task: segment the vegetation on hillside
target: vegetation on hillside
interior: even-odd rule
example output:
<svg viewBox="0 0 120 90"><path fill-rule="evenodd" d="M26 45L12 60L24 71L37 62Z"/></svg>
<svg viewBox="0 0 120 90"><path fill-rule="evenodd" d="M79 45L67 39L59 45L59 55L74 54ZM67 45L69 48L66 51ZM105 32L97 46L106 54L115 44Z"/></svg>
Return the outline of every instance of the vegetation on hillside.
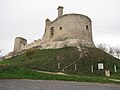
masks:
<svg viewBox="0 0 120 90"><path fill-rule="evenodd" d="M86 75L79 75L81 76L77 75L67 75L66 73L66 75L50 74L38 72L32 70L27 68L20 67L14 66L10 66L12 67L6 66L8 67L0 68L0 79L30 79L39 80L37 79L42 80L59 80L70 81L85 82L93 82L108 83L112 83L119 84L119 82L108 79L110 78L105 78L101 76L91 75L90 76Z"/></svg>
<svg viewBox="0 0 120 90"><path fill-rule="evenodd" d="M58 49L50 49L40 50L32 49L27 51L27 52L17 56L13 57L9 59L4 60L1 62L0 63L0 78L7 78L8 74L11 78L17 78L17 77L21 78L29 78L29 75L28 76L28 77L25 74L25 71L27 74L31 74L32 73L36 71L31 71L32 70L36 70L54 72L62 72L67 74L76 75L92 75L97 76L95 75L102 77L100 76L104 77L104 71L105 70L109 70L111 71L112 78L115 78L120 79L120 60L99 49L95 48L82 48L81 52L77 50L79 49L78 48L72 47L64 47L66 48ZM103 70L98 70L98 63L102 63L104 64L104 68L105 69ZM118 66L117 67L117 72L114 72L114 65ZM93 72L91 72L91 66L93 66ZM18 75L19 72L20 77L15 75ZM39 78L35 76L38 79L40 79L40 76ZM30 71L30 73L28 73L29 69ZM30 79L36 79L34 78L30 77L32 78ZM23 70L24 72L22 75ZM27 73L26 70L27 70L28 70ZM22 72L21 70L22 68ZM38 73L37 71L36 73ZM23 75L23 77L21 76ZM33 74L32 76L34 76ZM59 80L61 80L60 78ZM12 75L14 76L11 76ZM25 75L25 77L24 76Z"/></svg>

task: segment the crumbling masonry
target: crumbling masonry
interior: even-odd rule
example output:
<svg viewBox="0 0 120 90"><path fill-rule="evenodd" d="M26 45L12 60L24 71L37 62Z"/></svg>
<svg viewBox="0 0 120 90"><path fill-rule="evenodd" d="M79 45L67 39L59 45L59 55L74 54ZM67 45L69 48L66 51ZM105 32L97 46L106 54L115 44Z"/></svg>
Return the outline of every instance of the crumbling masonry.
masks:
<svg viewBox="0 0 120 90"><path fill-rule="evenodd" d="M16 53L32 48L38 47L42 49L55 48L61 48L67 46L73 46L77 47L82 46L91 47L95 47L94 42L93 44L92 33L92 23L90 18L84 15L80 14L76 14L72 13L73 14L67 14L63 15L63 8L64 7L60 6L58 8L58 16L55 20L51 21L48 19L46 19L45 32L42 39L35 40L33 43L29 44L27 44L27 40L21 37L17 37L15 38L14 51Z"/></svg>

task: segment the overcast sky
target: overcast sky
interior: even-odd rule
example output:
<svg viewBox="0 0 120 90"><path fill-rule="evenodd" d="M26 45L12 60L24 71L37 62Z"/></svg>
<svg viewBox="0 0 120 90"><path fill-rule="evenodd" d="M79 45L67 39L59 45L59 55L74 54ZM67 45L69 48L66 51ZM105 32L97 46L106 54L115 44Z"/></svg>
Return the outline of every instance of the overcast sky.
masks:
<svg viewBox="0 0 120 90"><path fill-rule="evenodd" d="M57 16L57 7L61 5L62 6L64 7L64 14L69 13L77 13L86 15L91 18L92 22L93 38L95 44L100 43L105 43L112 46L120 45L120 0L0 0L0 49L4 49L3 50L2 54L13 50L14 45L14 41L15 37L19 37L18 36L26 38L29 42L33 42L32 41L37 39L42 38L44 31L45 23L45 19L48 18L51 20L54 20Z"/></svg>

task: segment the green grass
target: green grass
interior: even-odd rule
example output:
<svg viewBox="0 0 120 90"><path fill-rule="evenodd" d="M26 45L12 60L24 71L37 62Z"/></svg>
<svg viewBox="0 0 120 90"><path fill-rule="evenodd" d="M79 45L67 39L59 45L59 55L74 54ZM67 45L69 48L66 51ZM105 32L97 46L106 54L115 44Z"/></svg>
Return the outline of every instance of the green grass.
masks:
<svg viewBox="0 0 120 90"><path fill-rule="evenodd" d="M61 64L61 68L62 68L78 59L79 55L79 51L78 53L77 48L65 48L61 49L55 49L57 50L53 49L41 50L36 50L32 56L32 58L31 59L26 56L26 54L23 54L19 56L17 56L13 58L5 60L2 62L0 63L5 64L9 64L13 66L20 66L29 68L33 69L42 70L48 71L52 71L56 72L59 71L57 67L58 62L62 63ZM61 58L57 60L57 57L59 57Z"/></svg>
<svg viewBox="0 0 120 90"><path fill-rule="evenodd" d="M119 84L119 82L112 81L106 78L104 78L99 76L91 75L93 76L81 75L60 75L50 74L42 73L34 71L33 71L30 69L18 67L12 67L8 66L8 67L1 68L0 73L0 79L29 79L44 80L55 80L70 81L85 82L93 82L108 83L114 83Z"/></svg>
<svg viewBox="0 0 120 90"><path fill-rule="evenodd" d="M66 80L70 81L95 82L101 82L105 83L110 82L114 82L109 80L108 80L109 78L118 79L120 80L120 60L115 58L112 56L96 48L85 48L86 53L82 58L78 60L80 53L77 48L73 47L64 47L66 48L59 49L55 49L37 50L33 50L29 52L13 57L9 59L3 60L0 64L7 65L4 67L5 66L0 66L0 78L20 78L25 79L25 78L30 79L34 79L53 80ZM68 76L58 75L54 75L36 72L34 71L32 71L32 69L35 70L45 71L54 72L61 72L68 74L70 75ZM111 77L109 77L107 80L106 78L103 71L107 69L109 69L111 72ZM97 64L100 62L104 63L104 70L101 71L100 72L97 68ZM76 62L77 68L77 70L74 70L74 64L71 64L72 63L76 61L77 59L78 61ZM92 64L94 67L94 73L91 73L91 69L90 68ZM117 73L115 73L113 67L115 64L117 67ZM70 63L71 65L63 71L62 71L63 69L64 68L69 65ZM58 69L58 62L61 64L60 69Z"/></svg>

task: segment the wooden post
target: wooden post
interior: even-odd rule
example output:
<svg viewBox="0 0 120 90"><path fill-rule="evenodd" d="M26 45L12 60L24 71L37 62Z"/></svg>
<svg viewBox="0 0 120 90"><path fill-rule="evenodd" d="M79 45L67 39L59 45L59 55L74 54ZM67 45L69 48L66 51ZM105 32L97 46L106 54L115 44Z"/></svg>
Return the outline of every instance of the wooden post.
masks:
<svg viewBox="0 0 120 90"><path fill-rule="evenodd" d="M93 65L91 65L91 73L93 73L94 72Z"/></svg>
<svg viewBox="0 0 120 90"><path fill-rule="evenodd" d="M58 62L58 69L60 69L60 62Z"/></svg>
<svg viewBox="0 0 120 90"><path fill-rule="evenodd" d="M114 72L117 72L117 68L115 64L114 67Z"/></svg>
<svg viewBox="0 0 120 90"><path fill-rule="evenodd" d="M75 70L77 70L77 67L75 63Z"/></svg>

